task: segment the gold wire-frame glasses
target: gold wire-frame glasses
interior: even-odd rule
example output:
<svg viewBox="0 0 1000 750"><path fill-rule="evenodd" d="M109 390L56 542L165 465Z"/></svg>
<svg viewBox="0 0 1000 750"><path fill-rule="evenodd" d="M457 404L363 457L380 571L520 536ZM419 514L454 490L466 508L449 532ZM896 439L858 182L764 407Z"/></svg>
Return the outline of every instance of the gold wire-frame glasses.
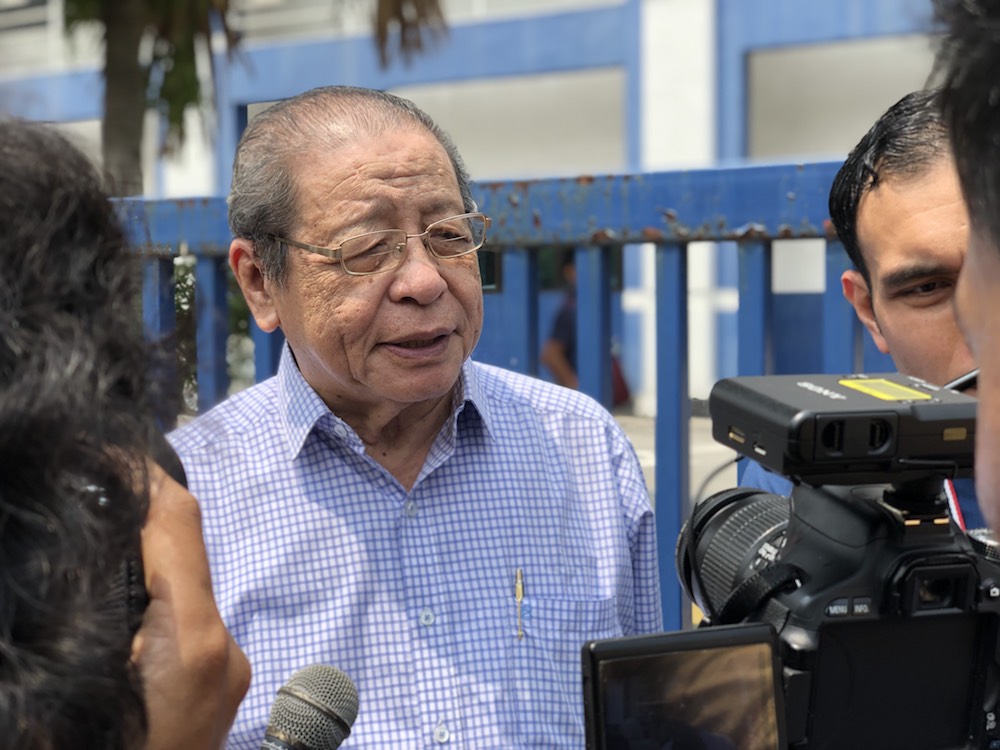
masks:
<svg viewBox="0 0 1000 750"><path fill-rule="evenodd" d="M403 264L407 242L414 238L420 238L429 252L434 256L441 259L457 258L480 249L485 243L487 230L492 220L482 213L467 213L435 221L428 225L424 232L410 235L403 230L391 229L365 233L347 238L335 247L323 247L274 236L275 241L338 261L346 273L357 276L371 275L394 270Z"/></svg>

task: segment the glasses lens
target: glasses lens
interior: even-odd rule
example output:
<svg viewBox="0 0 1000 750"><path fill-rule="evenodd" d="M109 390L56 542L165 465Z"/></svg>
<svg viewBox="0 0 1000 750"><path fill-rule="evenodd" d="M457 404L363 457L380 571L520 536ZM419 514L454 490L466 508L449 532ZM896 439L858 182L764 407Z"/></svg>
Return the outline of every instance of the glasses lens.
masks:
<svg viewBox="0 0 1000 750"><path fill-rule="evenodd" d="M360 235L347 239L342 244L340 250L343 266L348 272L358 274L370 274L391 269L405 251L406 243L406 233L400 230L387 230Z"/></svg>
<svg viewBox="0 0 1000 750"><path fill-rule="evenodd" d="M486 228L485 218L480 214L454 217L435 222L427 227L427 242L432 252L439 257L453 257L469 253L479 248L484 244Z"/></svg>

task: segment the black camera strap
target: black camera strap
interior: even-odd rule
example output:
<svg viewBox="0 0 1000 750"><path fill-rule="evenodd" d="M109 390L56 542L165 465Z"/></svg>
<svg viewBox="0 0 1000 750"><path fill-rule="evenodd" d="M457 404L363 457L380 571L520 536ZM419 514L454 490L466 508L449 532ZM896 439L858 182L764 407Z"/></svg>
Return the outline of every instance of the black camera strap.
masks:
<svg viewBox="0 0 1000 750"><path fill-rule="evenodd" d="M742 622L746 618L775 593L783 589L794 589L799 585L801 578L801 569L787 563L776 563L759 571L748 578L732 591L719 612L718 624L730 624Z"/></svg>

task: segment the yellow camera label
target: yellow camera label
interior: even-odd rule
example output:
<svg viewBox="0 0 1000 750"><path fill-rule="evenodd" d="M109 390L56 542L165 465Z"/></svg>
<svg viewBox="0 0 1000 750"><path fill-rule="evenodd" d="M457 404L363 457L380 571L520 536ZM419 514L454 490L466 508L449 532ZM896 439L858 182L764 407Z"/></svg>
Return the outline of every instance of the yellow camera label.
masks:
<svg viewBox="0 0 1000 750"><path fill-rule="evenodd" d="M869 378L867 379L846 379L838 381L841 386L855 390L885 401L902 401L929 400L933 398L931 394L882 378Z"/></svg>

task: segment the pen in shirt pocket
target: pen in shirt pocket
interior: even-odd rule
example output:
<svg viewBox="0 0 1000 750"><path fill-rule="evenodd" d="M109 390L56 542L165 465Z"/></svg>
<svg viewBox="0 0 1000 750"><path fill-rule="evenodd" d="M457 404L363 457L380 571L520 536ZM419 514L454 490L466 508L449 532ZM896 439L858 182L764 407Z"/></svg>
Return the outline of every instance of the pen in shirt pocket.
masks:
<svg viewBox="0 0 1000 750"><path fill-rule="evenodd" d="M522 612L524 595L524 578L522 569L518 567L515 573L515 578L514 595L517 612L517 636L519 640L524 636Z"/></svg>

